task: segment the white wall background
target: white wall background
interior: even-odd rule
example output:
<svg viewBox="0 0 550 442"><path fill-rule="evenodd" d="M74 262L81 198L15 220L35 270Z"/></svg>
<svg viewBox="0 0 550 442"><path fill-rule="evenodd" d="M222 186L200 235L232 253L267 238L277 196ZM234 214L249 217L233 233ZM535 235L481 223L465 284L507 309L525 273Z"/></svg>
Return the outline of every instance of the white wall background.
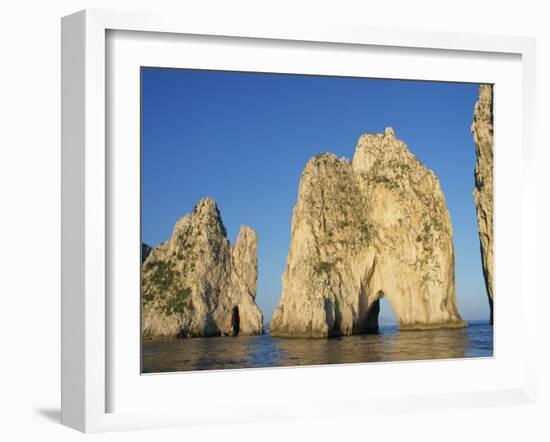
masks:
<svg viewBox="0 0 550 442"><path fill-rule="evenodd" d="M0 247L0 439L7 441L30 440L82 440L87 437L103 441L197 440L252 441L377 439L387 441L403 439L410 441L519 440L531 441L550 440L550 430L547 423L550 412L550 369L548 331L539 322L539 403L535 406L381 415L360 420L348 419L223 427L107 434L86 436L59 425L60 389L60 23L60 17L83 8L106 8L128 10L166 10L174 14L189 14L226 16L245 15L251 19L270 17L272 21L332 22L379 27L532 36L537 38L538 107L539 241L539 305L532 307L540 311L550 308L548 284L542 280L549 260L543 251L548 249L548 234L542 229L550 224L548 206L549 173L546 169L550 159L545 135L550 113L548 106L550 71L550 16L543 1L527 0L510 2L474 0L457 0L450 2L422 0L339 1L334 2L286 0L255 1L237 0L216 1L70 0L39 1L31 0L13 0L0 6ZM258 402L269 401L269 397L260 397Z"/></svg>

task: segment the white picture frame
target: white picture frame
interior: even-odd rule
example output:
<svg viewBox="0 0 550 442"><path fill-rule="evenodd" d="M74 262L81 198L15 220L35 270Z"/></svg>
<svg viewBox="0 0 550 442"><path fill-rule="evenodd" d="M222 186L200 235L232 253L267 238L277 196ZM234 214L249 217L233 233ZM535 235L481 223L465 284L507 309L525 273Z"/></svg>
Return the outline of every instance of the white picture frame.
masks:
<svg viewBox="0 0 550 442"><path fill-rule="evenodd" d="M296 27L284 24L250 23L245 20L226 22L199 20L194 17L173 17L95 10L86 10L63 18L62 23L62 423L84 432L194 425L222 422L244 422L341 414L367 414L381 410L393 412L411 409L433 409L532 403L535 396L535 339L524 339L523 353L519 354L513 382L489 388L449 392L436 386L425 394L413 393L378 395L374 404L361 389L356 395L337 395L324 399L313 396L305 402L290 401L284 408L277 402L259 407L244 395L235 409L220 407L214 415L207 415L199 405L193 412L175 407L127 410L113 410L109 403L109 394L113 387L109 373L114 359L107 334L112 320L108 295L108 245L114 231L106 228L112 202L108 184L108 137L105 124L108 117L106 71L108 54L106 36L111 31L152 33L185 37L185 35L251 39L274 42L347 45L355 47L375 47L381 51L397 48L404 50L424 49L441 53L471 53L481 60L485 54L506 54L519 57L521 66L521 109L520 146L515 147L522 163L523 185L518 191L521 201L521 236L517 242L521 265L521 278L516 281L522 292L518 303L524 311L536 303L534 265L526 265L528 257L531 263L536 255L535 227L535 181L534 168L535 44L533 39L408 31L399 32L325 24ZM219 387L230 381L255 388L267 379L266 371L241 371L230 374L202 373L196 380L206 386L213 381ZM283 369L285 382L306 383L312 376L308 369ZM328 377L344 369L351 376L360 376L365 365L350 367L330 367L330 371L316 371ZM536 323L522 324L524 336L535 336ZM409 365L408 370L423 370L422 366ZM172 381L165 375L163 383L169 386ZM339 407L329 407L331 401L337 400ZM456 364L452 369L461 370L462 366Z"/></svg>

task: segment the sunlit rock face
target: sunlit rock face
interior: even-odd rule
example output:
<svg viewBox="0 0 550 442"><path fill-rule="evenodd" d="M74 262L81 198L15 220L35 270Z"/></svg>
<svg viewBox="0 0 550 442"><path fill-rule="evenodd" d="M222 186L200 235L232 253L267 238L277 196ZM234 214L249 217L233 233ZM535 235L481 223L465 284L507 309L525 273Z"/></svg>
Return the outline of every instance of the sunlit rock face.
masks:
<svg viewBox="0 0 550 442"><path fill-rule="evenodd" d="M242 225L234 246L228 241L220 213L214 200L207 197L198 203L191 214L185 216L176 223L170 240L153 249L142 266L142 333L144 337L180 337L257 335L262 334L263 316L255 301L257 273L257 243L255 230Z"/></svg>
<svg viewBox="0 0 550 442"><path fill-rule="evenodd" d="M371 134L360 136L353 161L330 154L322 154L311 159L303 170L291 226L291 242L284 274L281 298L272 318L270 329L271 335L293 337L325 337L354 334L378 330L379 298L387 296L402 329L416 329L466 326L456 308L453 238L451 222L439 181L433 172L419 162L389 127L384 134Z"/></svg>
<svg viewBox="0 0 550 442"><path fill-rule="evenodd" d="M477 219L481 250L483 271L490 308L490 318L493 323L493 301L494 297L493 288L493 91L491 85L481 85L479 91L479 97L474 109L474 116L471 129L476 147L475 184L474 193L474 198L477 211Z"/></svg>

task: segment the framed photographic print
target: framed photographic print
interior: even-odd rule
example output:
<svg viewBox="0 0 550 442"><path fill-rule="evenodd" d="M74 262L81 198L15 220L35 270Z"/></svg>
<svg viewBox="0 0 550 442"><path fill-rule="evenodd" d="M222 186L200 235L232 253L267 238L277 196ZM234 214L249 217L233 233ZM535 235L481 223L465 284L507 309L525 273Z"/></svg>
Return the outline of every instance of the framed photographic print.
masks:
<svg viewBox="0 0 550 442"><path fill-rule="evenodd" d="M493 171L492 140L492 85L351 77L141 67L142 373L268 367L494 356L491 319L492 279L492 260ZM387 124L390 119L399 134L419 147L408 147ZM435 164L437 174L424 164Z"/></svg>
<svg viewBox="0 0 550 442"><path fill-rule="evenodd" d="M85 432L345 414L368 414L381 407L386 411L524 403L532 400L534 380L533 345L525 336L535 332L535 323L525 320L535 292L529 266L522 265L534 250L532 165L534 44L530 39L312 26L298 29L247 23L223 23L102 11L85 11L63 18L63 238L62 422ZM522 165L523 188L509 179ZM257 391L271 400L258 408ZM521 337L514 332L520 323L525 330Z"/></svg>

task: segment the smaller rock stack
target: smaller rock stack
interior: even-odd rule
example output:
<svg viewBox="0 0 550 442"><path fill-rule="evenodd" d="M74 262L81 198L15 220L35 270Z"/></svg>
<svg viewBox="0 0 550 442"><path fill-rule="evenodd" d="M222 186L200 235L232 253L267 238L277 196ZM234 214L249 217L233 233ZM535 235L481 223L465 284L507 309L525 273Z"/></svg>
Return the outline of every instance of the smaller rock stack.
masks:
<svg viewBox="0 0 550 442"><path fill-rule="evenodd" d="M231 245L228 240L218 207L213 199L205 198L196 205L192 214L185 216L176 223L170 240L153 249L142 265L142 336L147 337L181 337L259 335L263 333L263 316L255 301L257 273L257 244L255 230L242 225L235 244Z"/></svg>

